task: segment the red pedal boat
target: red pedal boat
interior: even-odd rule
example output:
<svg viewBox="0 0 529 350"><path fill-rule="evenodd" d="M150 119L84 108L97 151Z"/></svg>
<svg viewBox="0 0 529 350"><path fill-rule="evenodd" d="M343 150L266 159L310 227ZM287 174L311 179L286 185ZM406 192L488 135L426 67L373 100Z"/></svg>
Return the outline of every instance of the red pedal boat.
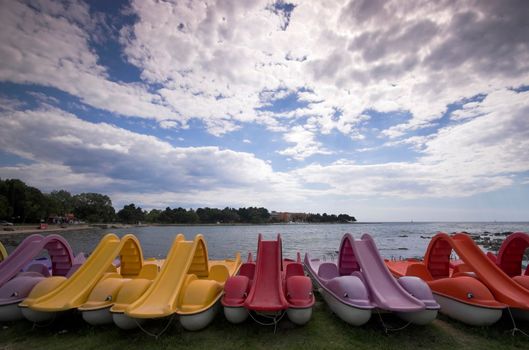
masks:
<svg viewBox="0 0 529 350"><path fill-rule="evenodd" d="M282 244L280 235L277 236L277 240L264 241L259 233L257 253L257 260L254 262L250 253L247 262L242 264L238 275L229 278L225 285L225 294L222 299L225 317L232 323L240 323L246 320L251 311L272 319L274 324L278 322L285 312L290 320L295 324L302 325L310 320L315 299L312 290L312 284L309 278L305 276L299 253L296 261L282 258Z"/></svg>

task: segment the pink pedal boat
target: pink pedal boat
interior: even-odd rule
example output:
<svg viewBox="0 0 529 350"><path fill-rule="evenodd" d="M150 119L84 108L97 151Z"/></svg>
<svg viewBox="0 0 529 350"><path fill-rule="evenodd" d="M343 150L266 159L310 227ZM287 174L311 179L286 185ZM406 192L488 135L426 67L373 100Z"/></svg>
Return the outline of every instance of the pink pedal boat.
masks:
<svg viewBox="0 0 529 350"><path fill-rule="evenodd" d="M356 240L349 234L345 234L342 239L337 262L311 259L307 253L304 260L307 271L318 286L319 291L332 311L347 323L358 326L367 322L374 310L394 312L403 319L411 323L422 325L429 323L436 318L440 306L434 299L431 291L427 284L418 277L403 277L395 279L385 264L383 259L380 255L374 241L370 235L364 234L360 240Z"/></svg>
<svg viewBox="0 0 529 350"><path fill-rule="evenodd" d="M59 276L64 279L74 272L85 261L84 254L80 254L76 257L73 256L72 249L68 243L62 236L54 234L45 237L38 234L34 234L29 236L17 246L17 247L7 258L0 263L0 322L12 321L22 319L23 316L18 304L26 298L34 287L40 282L51 276ZM42 251L47 251L50 258L49 260L35 260ZM58 281L54 281L50 284L49 289L55 287ZM47 265L51 262L51 268Z"/></svg>

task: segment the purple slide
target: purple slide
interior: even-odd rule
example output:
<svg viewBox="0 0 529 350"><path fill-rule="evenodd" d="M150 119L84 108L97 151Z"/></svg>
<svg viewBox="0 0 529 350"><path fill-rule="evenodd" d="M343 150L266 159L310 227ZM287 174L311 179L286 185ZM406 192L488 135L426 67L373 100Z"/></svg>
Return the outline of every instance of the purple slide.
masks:
<svg viewBox="0 0 529 350"><path fill-rule="evenodd" d="M26 238L5 260L0 263L0 321L10 321L23 318L17 304L27 297L35 285L46 278L52 276L59 276L60 279L64 279L84 262L84 254L79 254L79 256L74 258L71 247L68 243L62 236L53 234L45 237L36 233ZM51 266L51 270L47 260L43 261L35 260L43 250L47 251L50 258ZM55 283L60 283L60 281L55 281Z"/></svg>
<svg viewBox="0 0 529 350"><path fill-rule="evenodd" d="M375 243L370 235L364 234L360 240L356 240L349 234L345 234L342 239L340 247L338 261L322 261L318 259L310 259L307 253L305 259L305 265L308 272L318 286L320 292L332 311L345 321L354 325L360 325L368 321L374 308L394 312L403 319L416 324L425 324L431 322L435 318L440 307L435 301L428 285L417 277L395 279L388 269L379 253Z"/></svg>
<svg viewBox="0 0 529 350"><path fill-rule="evenodd" d="M363 280L368 289L373 305L384 310L396 312L402 311L405 312L425 310L425 306L423 302L414 297L401 286L389 271L379 253L374 241L370 235L364 234L361 240L354 240L350 238L354 243L352 247L354 252L353 259L356 258L356 261L361 268L361 271L353 272ZM341 248L344 250L350 249L349 245L343 244ZM348 252L343 251L339 258L344 258ZM338 265L341 265L339 260Z"/></svg>

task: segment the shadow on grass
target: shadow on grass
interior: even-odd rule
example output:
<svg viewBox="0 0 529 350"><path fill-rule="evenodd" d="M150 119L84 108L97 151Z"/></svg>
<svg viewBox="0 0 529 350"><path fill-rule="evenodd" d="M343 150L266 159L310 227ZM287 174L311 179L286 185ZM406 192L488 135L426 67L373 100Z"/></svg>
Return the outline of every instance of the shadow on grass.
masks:
<svg viewBox="0 0 529 350"><path fill-rule="evenodd" d="M263 327L248 319L245 323L238 325L229 324L220 312L210 326L200 332L190 332L183 330L178 321L174 320L164 334L157 339L147 335L140 330L123 331L112 325L104 327L92 327L85 323L77 312L70 312L59 317L50 325L43 327L33 327L30 323L23 321L1 325L0 333L0 349L121 349L125 350L140 349L166 349L179 348L207 350L212 349L379 349L456 349L460 348L515 349L529 348L529 338L519 333L511 337L512 322L508 316L503 318L495 325L488 327L470 327L441 315L432 324L425 326L410 325L402 330L386 333L376 312L367 324L361 327L354 327L345 323L333 314L324 303L318 300L311 320L306 326L300 327L294 325L285 317L279 324L274 335L274 327ZM148 321L144 327L154 333L158 333L167 325L168 319ZM382 314L386 326L398 328L407 324L392 314ZM517 322L517 326L525 331L529 331L529 322Z"/></svg>

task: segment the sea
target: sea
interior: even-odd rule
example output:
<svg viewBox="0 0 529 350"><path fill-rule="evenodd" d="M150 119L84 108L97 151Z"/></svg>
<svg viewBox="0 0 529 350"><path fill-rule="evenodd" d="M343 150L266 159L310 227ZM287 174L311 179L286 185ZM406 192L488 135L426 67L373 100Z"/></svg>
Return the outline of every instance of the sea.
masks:
<svg viewBox="0 0 529 350"><path fill-rule="evenodd" d="M505 237L502 233L520 231L529 232L529 222L383 222L377 223L329 224L286 224L252 225L156 226L142 226L119 229L99 229L65 232L61 234L70 242L75 254L82 252L88 254L93 251L101 238L109 232L122 236L128 233L135 234L140 241L145 257L161 258L165 257L176 235L181 232L190 240L197 234L202 234L206 240L210 259L224 259L233 257L239 251L244 260L250 251L255 255L258 235L262 234L264 239L275 239L279 233L282 239L283 256L287 258L295 258L298 251L303 257L306 252L313 258L336 259L342 235L349 233L358 239L366 232L373 237L382 256L389 259L398 259L423 256L432 236L439 232L451 233L464 231L473 235L497 235L499 240ZM10 253L28 235L18 234L1 234L0 240Z"/></svg>

